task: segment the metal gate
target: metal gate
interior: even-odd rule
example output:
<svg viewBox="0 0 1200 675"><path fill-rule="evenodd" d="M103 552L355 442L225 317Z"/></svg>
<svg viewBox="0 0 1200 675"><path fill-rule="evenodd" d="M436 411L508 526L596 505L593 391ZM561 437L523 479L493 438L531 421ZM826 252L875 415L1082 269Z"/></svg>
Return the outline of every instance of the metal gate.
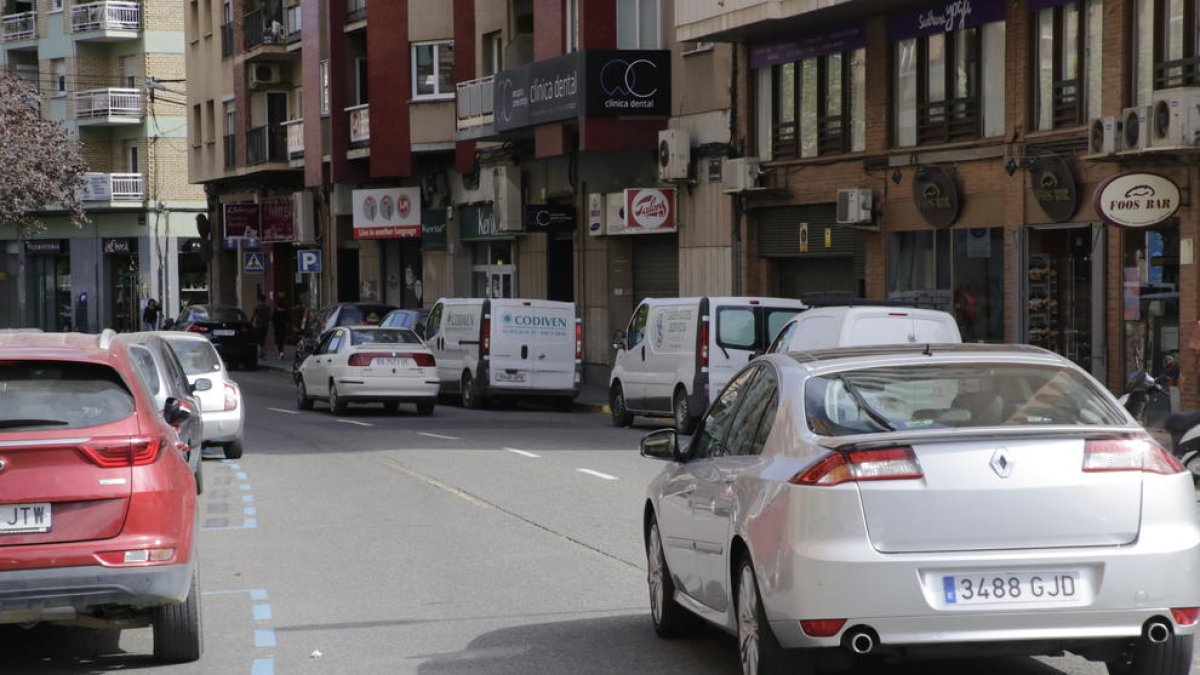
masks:
<svg viewBox="0 0 1200 675"><path fill-rule="evenodd" d="M636 235L633 247L633 289L635 306L647 297L679 297L679 265L678 236L673 234Z"/></svg>

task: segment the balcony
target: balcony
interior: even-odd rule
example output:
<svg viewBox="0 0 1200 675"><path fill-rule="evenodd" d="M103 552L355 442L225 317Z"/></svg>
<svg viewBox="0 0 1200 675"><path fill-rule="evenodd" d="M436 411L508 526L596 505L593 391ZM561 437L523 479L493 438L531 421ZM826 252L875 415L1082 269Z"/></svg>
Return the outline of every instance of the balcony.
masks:
<svg viewBox="0 0 1200 675"><path fill-rule="evenodd" d="M84 186L78 193L79 200L85 202L85 206L96 206L95 202L128 202L141 203L145 197L145 184L143 174L139 173L83 173Z"/></svg>
<svg viewBox="0 0 1200 675"><path fill-rule="evenodd" d="M233 32L233 25L229 23L220 26L221 48L222 58L232 58L234 41Z"/></svg>
<svg viewBox="0 0 1200 675"><path fill-rule="evenodd" d="M275 162L287 162L286 131L282 126L265 125L251 129L246 135L247 151L247 165L252 166Z"/></svg>
<svg viewBox="0 0 1200 675"><path fill-rule="evenodd" d="M845 4L852 0L690 0L675 3L675 36L678 41L689 41L721 36L747 36L749 27L769 21L798 16L833 6Z"/></svg>
<svg viewBox="0 0 1200 675"><path fill-rule="evenodd" d="M144 97L141 90L136 88L105 88L78 92L73 95L74 102L75 118L81 125L123 125L140 124L144 115Z"/></svg>
<svg viewBox="0 0 1200 675"><path fill-rule="evenodd" d="M367 0L347 0L347 6L346 23L348 25L367 20Z"/></svg>
<svg viewBox="0 0 1200 675"><path fill-rule="evenodd" d="M223 147L224 169L233 169L236 165L236 135L230 135L223 136Z"/></svg>
<svg viewBox="0 0 1200 675"><path fill-rule="evenodd" d="M287 155L289 161L302 160L304 156L304 134L303 119L287 120L281 125L286 128L287 142Z"/></svg>
<svg viewBox="0 0 1200 675"><path fill-rule="evenodd" d="M457 83L456 88L457 114L456 128L460 139L474 138L474 131L482 135L490 131L494 120L493 109L494 105L493 92L494 75Z"/></svg>
<svg viewBox="0 0 1200 675"><path fill-rule="evenodd" d="M370 137L369 104L362 104L345 108L345 110L349 115L349 130L351 147L359 148L369 145Z"/></svg>
<svg viewBox="0 0 1200 675"><path fill-rule="evenodd" d="M136 39L141 28L141 5L136 2L112 1L102 1L73 6L71 12L71 21L72 31L76 39L103 42Z"/></svg>
<svg viewBox="0 0 1200 675"><path fill-rule="evenodd" d="M24 12L0 17L0 43L7 45L20 41L37 39L36 12Z"/></svg>
<svg viewBox="0 0 1200 675"><path fill-rule="evenodd" d="M297 5L289 7L285 9L285 43L290 47L299 43L302 36L302 20L301 7Z"/></svg>
<svg viewBox="0 0 1200 675"><path fill-rule="evenodd" d="M280 13L268 14L264 9L258 9L245 14L243 23L244 37L244 49L248 52L257 48L267 46L281 46L285 45L284 15Z"/></svg>

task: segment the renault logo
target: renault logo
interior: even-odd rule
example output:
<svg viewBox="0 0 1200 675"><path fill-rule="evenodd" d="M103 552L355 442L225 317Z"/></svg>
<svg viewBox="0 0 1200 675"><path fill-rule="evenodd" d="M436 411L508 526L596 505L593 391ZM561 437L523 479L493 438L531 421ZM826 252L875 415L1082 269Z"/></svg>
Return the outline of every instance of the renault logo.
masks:
<svg viewBox="0 0 1200 675"><path fill-rule="evenodd" d="M990 465L999 477L1006 478L1011 475L1014 462L1005 448L1000 448L996 450L991 459Z"/></svg>

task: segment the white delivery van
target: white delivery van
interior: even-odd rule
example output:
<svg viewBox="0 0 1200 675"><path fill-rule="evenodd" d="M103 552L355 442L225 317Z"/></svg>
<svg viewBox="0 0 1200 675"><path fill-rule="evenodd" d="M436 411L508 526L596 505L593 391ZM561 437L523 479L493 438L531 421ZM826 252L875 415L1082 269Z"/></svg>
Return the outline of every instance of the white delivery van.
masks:
<svg viewBox="0 0 1200 675"><path fill-rule="evenodd" d="M426 321L425 342L435 354L442 394L460 394L464 407L475 408L496 397L546 397L565 407L578 396L582 362L582 325L574 303L523 299L442 298L434 305Z"/></svg>
<svg viewBox="0 0 1200 675"><path fill-rule="evenodd" d="M773 353L803 351L841 347L915 343L961 343L961 335L954 317L946 312L937 310L883 305L879 306L848 306L824 307L810 309L790 320L774 339L769 350Z"/></svg>
<svg viewBox="0 0 1200 675"><path fill-rule="evenodd" d="M613 345L616 351L609 387L609 401L614 425L629 426L634 415L672 416L680 433L690 433L696 421L732 376L757 354L764 352L771 340L788 320L807 307L798 299L746 297L694 297L668 299L646 298L635 310L625 330L619 333Z"/></svg>

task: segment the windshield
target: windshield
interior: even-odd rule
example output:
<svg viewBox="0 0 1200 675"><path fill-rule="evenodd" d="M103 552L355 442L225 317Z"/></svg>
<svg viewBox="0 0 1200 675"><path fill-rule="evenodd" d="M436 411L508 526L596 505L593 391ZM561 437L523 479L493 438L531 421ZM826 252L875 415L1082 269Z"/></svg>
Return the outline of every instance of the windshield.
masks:
<svg viewBox="0 0 1200 675"><path fill-rule="evenodd" d="M805 411L809 428L820 435L835 436L913 429L1059 425L1122 426L1126 420L1117 406L1081 374L1071 369L1024 364L938 364L853 370L809 378L805 386Z"/></svg>
<svg viewBox="0 0 1200 675"><path fill-rule="evenodd" d="M357 329L351 331L351 345L380 344L421 344L420 339L412 331L405 329L369 329L365 330Z"/></svg>
<svg viewBox="0 0 1200 675"><path fill-rule="evenodd" d="M239 309L232 307L211 307L202 309L198 308L194 310L195 320L202 321L237 322L243 322L247 321L246 315Z"/></svg>
<svg viewBox="0 0 1200 675"><path fill-rule="evenodd" d="M110 367L100 364L59 361L0 361L0 430L23 428L81 428L111 423L133 415L135 408L134 398L117 372Z"/></svg>
<svg viewBox="0 0 1200 675"><path fill-rule="evenodd" d="M175 339L168 339L167 342L183 367L186 375L206 374L221 370L221 360L211 343L207 341Z"/></svg>

